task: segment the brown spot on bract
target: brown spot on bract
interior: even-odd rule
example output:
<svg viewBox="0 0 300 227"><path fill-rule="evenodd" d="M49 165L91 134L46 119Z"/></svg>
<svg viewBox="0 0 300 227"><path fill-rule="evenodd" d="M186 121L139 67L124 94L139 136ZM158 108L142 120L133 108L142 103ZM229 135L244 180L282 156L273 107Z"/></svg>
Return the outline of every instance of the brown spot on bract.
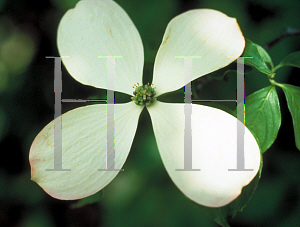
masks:
<svg viewBox="0 0 300 227"><path fill-rule="evenodd" d="M113 38L113 36L110 28L109 32L112 38Z"/></svg>
<svg viewBox="0 0 300 227"><path fill-rule="evenodd" d="M169 38L169 34L168 37L167 35L162 44L163 46Z"/></svg>
<svg viewBox="0 0 300 227"><path fill-rule="evenodd" d="M169 39L170 35L171 28L168 28L167 32L166 30L166 35L164 40L163 41L162 45L164 45L167 41Z"/></svg>
<svg viewBox="0 0 300 227"><path fill-rule="evenodd" d="M47 146L52 146L53 142L49 141L51 140L46 140L47 144Z"/></svg>
<svg viewBox="0 0 300 227"><path fill-rule="evenodd" d="M42 141L46 141L47 145L47 146L51 146L52 143L54 143L50 141L50 135L51 137L50 133L46 133L45 135L42 135Z"/></svg>

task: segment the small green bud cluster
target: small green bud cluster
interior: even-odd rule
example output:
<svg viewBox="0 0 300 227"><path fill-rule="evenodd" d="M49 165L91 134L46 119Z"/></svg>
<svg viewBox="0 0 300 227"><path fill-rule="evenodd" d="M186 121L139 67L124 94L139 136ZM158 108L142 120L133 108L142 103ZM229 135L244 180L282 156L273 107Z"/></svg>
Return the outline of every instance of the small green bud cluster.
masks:
<svg viewBox="0 0 300 227"><path fill-rule="evenodd" d="M149 83L143 86L136 86L135 84L136 88L134 92L133 91L134 97L132 97L133 102L138 105L145 105L147 106L153 103L153 102L157 99L153 97L157 94L156 93Z"/></svg>

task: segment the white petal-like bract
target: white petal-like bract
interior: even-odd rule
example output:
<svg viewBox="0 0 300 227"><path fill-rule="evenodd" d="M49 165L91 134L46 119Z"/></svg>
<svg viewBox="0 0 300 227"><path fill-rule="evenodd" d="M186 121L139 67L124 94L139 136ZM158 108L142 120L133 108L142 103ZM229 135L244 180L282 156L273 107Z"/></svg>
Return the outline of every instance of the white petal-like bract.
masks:
<svg viewBox="0 0 300 227"><path fill-rule="evenodd" d="M245 44L244 38L237 23L235 18L231 18L218 11L209 9L198 9L189 11L177 16L171 20L167 27L160 47L155 60L153 80L157 95L176 90L186 85L184 66L184 59L181 57L192 56L201 58L194 58L192 64L191 81L199 77L224 67L232 62L242 54Z"/></svg>
<svg viewBox="0 0 300 227"><path fill-rule="evenodd" d="M245 127L244 143L245 169L253 169L253 171L228 171L228 169L237 169L237 123L244 125L231 115L221 110L205 106L192 104L191 126L192 130L192 169L202 169L199 171L175 171L175 169L184 169L184 135L185 123L184 104L173 104L156 101L152 106L147 107L151 117L156 140L165 168L173 181L182 192L189 198L199 204L211 207L219 207L228 204L240 195L242 189L245 185L249 184L258 172L260 164L260 151L257 142L249 130Z"/></svg>
<svg viewBox="0 0 300 227"><path fill-rule="evenodd" d="M132 95L133 90L132 86L138 82L142 85L142 76L144 57L142 42L139 33L131 20L124 10L116 3L111 0L80 0L74 9L69 10L63 17L60 22L58 30L57 41L58 49L63 62L71 76L72 76L81 83L99 88L114 90ZM113 56L117 57L122 56L122 58L115 58L115 68L114 89L107 88L107 79L106 56ZM70 56L66 59L64 56Z"/></svg>
<svg viewBox="0 0 300 227"><path fill-rule="evenodd" d="M54 122L49 123L36 137L31 147L29 156L31 168L31 179L39 184L47 193L56 198L65 200L78 199L88 196L95 193L100 190L113 180L119 171L98 171L98 169L106 169L106 149L107 131L106 126L107 104L96 104L78 108L68 112L62 115L62 169L71 169L71 171L46 171L46 169L54 169ZM137 127L139 116L143 108L131 102L124 104L114 104L115 124L115 169L121 169L129 153Z"/></svg>

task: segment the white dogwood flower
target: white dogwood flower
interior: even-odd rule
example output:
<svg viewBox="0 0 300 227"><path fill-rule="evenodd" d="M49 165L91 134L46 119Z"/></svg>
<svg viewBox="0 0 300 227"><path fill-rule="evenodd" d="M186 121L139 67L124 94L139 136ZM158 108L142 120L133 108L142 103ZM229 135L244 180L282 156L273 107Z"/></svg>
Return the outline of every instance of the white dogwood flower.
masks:
<svg viewBox="0 0 300 227"><path fill-rule="evenodd" d="M192 130L192 167L202 171L175 171L175 169L182 169L184 164L184 132L185 124L184 103L173 104L152 100L146 107L150 114L158 148L166 170L177 187L190 199L202 205L213 207L224 206L236 198L244 186L250 183L257 173L260 165L260 153L258 144L249 130L245 127L244 144L245 167L254 171L227 171L237 167L237 119L224 111L210 107L192 104L191 126ZM133 85L137 83L142 84L142 76L144 57L142 42L138 31L124 10L112 0L82 0L64 15L59 25L57 40L58 48L61 56L70 56L70 58L63 58L63 62L70 75L83 84L107 90L107 80L106 59L99 59L98 56L123 56L115 61L115 90L133 96ZM66 200L79 199L93 194L102 189L116 177L118 171L98 171L106 166L106 113L107 104L97 104L77 108L62 115L62 166L72 171L45 171L45 169L54 169L54 122L49 123L36 137L30 149L31 179L36 182L52 197ZM196 9L184 13L172 19L168 25L155 60L153 80L156 96L179 89L185 85L184 60L175 56L202 56L193 62L191 81L228 65L242 54L245 44L245 40L235 19L229 17L218 11L209 9ZM136 100L123 104L114 104L115 134L115 169L121 169L129 153L137 127L139 116L145 105L136 105Z"/></svg>

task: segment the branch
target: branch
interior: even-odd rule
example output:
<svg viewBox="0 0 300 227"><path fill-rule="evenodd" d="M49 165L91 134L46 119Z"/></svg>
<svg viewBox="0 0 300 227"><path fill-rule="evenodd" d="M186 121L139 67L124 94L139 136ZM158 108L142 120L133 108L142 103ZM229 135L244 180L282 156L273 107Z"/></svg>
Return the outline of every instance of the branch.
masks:
<svg viewBox="0 0 300 227"><path fill-rule="evenodd" d="M286 28L286 29L283 34L282 34L278 37L271 41L263 47L267 50L274 46L276 44L283 39L287 37L293 36L297 36L300 35L300 29L290 28Z"/></svg>

